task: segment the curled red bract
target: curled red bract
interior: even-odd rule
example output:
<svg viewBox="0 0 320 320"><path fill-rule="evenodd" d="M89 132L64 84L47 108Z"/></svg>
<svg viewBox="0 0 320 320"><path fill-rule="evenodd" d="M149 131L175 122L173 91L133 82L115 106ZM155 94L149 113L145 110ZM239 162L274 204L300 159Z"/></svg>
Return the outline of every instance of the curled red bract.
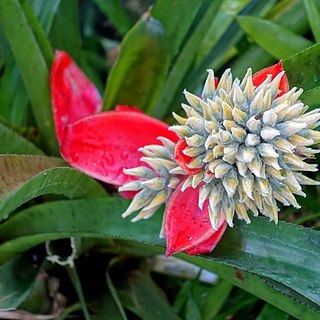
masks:
<svg viewBox="0 0 320 320"><path fill-rule="evenodd" d="M200 168L192 169L187 166L192 160L193 158L184 154L183 151L188 145L185 139L180 139L177 143L175 149L174 155L174 159L177 163L187 174L192 175L196 174L202 170L202 168Z"/></svg>
<svg viewBox="0 0 320 320"><path fill-rule="evenodd" d="M68 54L62 51L56 50L50 74L50 80L53 112L56 134L59 145L62 142L64 129L67 125L72 123L84 117L101 111L102 105L102 100L98 91L96 88L77 65L76 65Z"/></svg>
<svg viewBox="0 0 320 320"><path fill-rule="evenodd" d="M282 61L279 61L278 63L272 66L263 69L259 71L253 75L252 79L254 86L259 86L266 78L269 74L271 74L273 79L280 73L285 70L283 70L283 68ZM280 92L278 93L277 97L281 96L289 91L289 83L286 74L284 74L281 79L279 87Z"/></svg>
<svg viewBox="0 0 320 320"><path fill-rule="evenodd" d="M66 127L63 140L61 147L61 153L63 157L70 165L95 178L108 183L119 186L133 179L135 179L123 173L123 168L131 168L144 164L140 161L141 153L137 150L141 147L151 144L160 144L156 137L163 136L173 141L177 141L177 136L172 132L168 130L168 125L156 119L141 113L126 111L117 112L113 111L109 111L86 117Z"/></svg>
<svg viewBox="0 0 320 320"><path fill-rule="evenodd" d="M165 230L165 235L167 243L167 248L166 255L168 256L178 252L186 252L190 254L198 254L211 252L220 240L225 230L227 225L222 214L221 217L219 226L217 230L213 230L209 217L208 208L205 204L203 210L201 210L198 205L199 192L200 186L194 189L191 187L182 192L182 182L172 195L166 207L164 220Z"/></svg>

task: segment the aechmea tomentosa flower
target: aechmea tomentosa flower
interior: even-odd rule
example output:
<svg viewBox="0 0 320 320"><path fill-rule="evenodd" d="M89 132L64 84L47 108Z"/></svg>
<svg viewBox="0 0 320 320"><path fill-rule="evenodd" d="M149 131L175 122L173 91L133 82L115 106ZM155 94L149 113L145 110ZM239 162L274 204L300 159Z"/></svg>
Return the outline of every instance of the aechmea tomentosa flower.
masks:
<svg viewBox="0 0 320 320"><path fill-rule="evenodd" d="M185 90L185 95L190 105L183 105L187 118L174 115L180 125L171 127L181 139L185 139L187 146L182 153L193 158L186 166L191 169L199 169L197 173L188 177L184 182L183 189L190 187L196 188L200 182L204 182L199 193L199 205L201 209L205 201L209 199L208 209L213 227L216 228L217 217L223 213L229 225L233 226L234 214L249 223L248 208L256 215L261 213L277 223L279 211L276 200L287 206L299 207L294 195L305 196L300 185L319 183L302 174L301 171L317 171L317 165L304 162L309 158L313 158L318 151L309 147L320 141L320 133L314 130L319 125L320 109L305 113L308 108L298 100L303 90L294 88L277 98L280 82L285 72L280 73L272 80L271 74L256 88L253 83L251 69L248 70L243 80L233 79L230 69L224 72L216 89L215 87L213 71L209 69L209 73L201 99Z"/></svg>
<svg viewBox="0 0 320 320"><path fill-rule="evenodd" d="M301 173L307 171L317 171L317 165L305 162L320 150L311 149L311 145L320 142L320 133L314 130L320 123L320 108L307 113L308 107L298 100L303 90L294 88L279 95L287 83L284 72L278 72L276 76L267 75L260 85L254 85L251 69L248 70L243 80L234 79L229 68L223 74L216 87L213 70L209 70L201 98L184 91L188 104L182 104L186 117L173 114L179 124L169 128L179 136L180 140L176 145L173 159L181 168L177 169L173 162L163 177L164 171L155 170L157 177L164 179L159 192L162 195L165 191L166 196L158 196L154 191L152 197L147 202L158 204L158 197L164 202L167 201L172 191L177 185L178 179L184 180L182 190L196 187L199 191L198 205L201 210L206 205L213 229L218 229L221 213L229 224L232 228L234 214L249 223L248 208L256 216L260 213L277 223L279 210L276 201L299 208L295 195L306 196L300 185L313 185L320 184ZM145 182L138 182L124 186L123 190L137 190L150 183L154 177L150 175ZM142 201L137 205L130 206L124 215L143 208ZM136 219L151 216L142 212L151 208L149 203L147 209L143 209ZM169 173L171 174L175 182L168 190ZM144 159L149 164L147 158L158 159L150 152ZM154 159L151 168L156 169ZM144 193L151 192L144 187ZM282 67L281 62L275 67ZM142 192L135 196L141 197Z"/></svg>

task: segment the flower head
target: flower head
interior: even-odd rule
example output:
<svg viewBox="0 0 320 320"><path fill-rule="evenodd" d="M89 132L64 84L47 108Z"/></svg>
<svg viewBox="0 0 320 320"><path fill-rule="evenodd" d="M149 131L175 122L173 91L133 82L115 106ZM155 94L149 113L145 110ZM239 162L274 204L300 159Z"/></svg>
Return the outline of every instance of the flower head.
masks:
<svg viewBox="0 0 320 320"><path fill-rule="evenodd" d="M294 194L304 196L300 184L319 184L305 176L300 171L316 171L318 166L304 161L320 151L309 148L313 144L319 142L320 134L312 129L319 125L320 109L305 113L308 108L298 100L303 90L294 88L287 92L283 92L286 88L284 81L285 74L283 70L275 76L268 74L259 85L254 85L251 69L248 70L243 80L233 79L230 68L223 73L217 88L214 84L213 70L210 70L203 90L202 99L186 91L184 92L189 105L182 105L187 117L183 118L174 114L180 125L171 127L185 144L183 151L177 148L177 152L190 158L186 164L176 155L176 159L181 167L185 167L189 176L184 182L182 190L191 187L195 188L202 183L199 193L198 207L202 208L206 200L209 199L208 208L213 228L217 228L219 214L223 213L229 225L233 227L233 219L235 212L238 218L250 222L246 209L252 210L255 216L261 213L277 223L279 211L276 200L285 205L292 205L299 208ZM280 63L274 67L282 67Z"/></svg>
<svg viewBox="0 0 320 320"><path fill-rule="evenodd" d="M139 109L126 106L118 106L115 111L101 112L102 99L92 83L64 52L57 51L51 72L52 103L57 135L62 156L72 166L99 180L118 186L119 191L134 199L122 216L126 217L139 210L132 222L151 217L162 204L166 204L161 235L167 238L167 255L182 251L192 254L209 253L219 242L228 224L232 227L234 214L249 223L248 209L256 215L261 213L277 223L278 217L278 202L299 207L294 195L303 195L300 184L319 184L302 174L303 171L317 171L316 166L305 161L319 151L309 147L320 140L320 134L314 130L319 124L320 109L306 113L307 107L298 100L303 90L294 88L289 91L288 81L280 63L260 71L252 77L250 68L243 80L233 79L230 69L224 72L219 83L210 69L201 98L184 91L188 104L181 104L187 116L173 115L179 124L169 128L165 123L144 114Z"/></svg>
<svg viewBox="0 0 320 320"><path fill-rule="evenodd" d="M295 195L305 196L300 185L307 184L315 185L319 183L303 175L302 171L316 171L318 166L305 162L309 158L313 158L318 151L309 147L314 144L320 142L320 134L314 130L320 123L320 108L307 113L308 107L299 101L302 89L293 88L289 91L288 81L280 63L265 69L252 76L251 68L248 70L243 80L233 79L230 69L224 72L218 84L215 80L213 70L209 70L201 98L184 90L188 104L182 104L186 117L173 114L179 124L169 128L180 137L172 153L172 145L167 151L166 155L171 154L170 168L166 168L166 189L171 178L180 179L181 185L173 184L161 202L168 201L164 218L164 230L167 241L167 255L181 250L191 254L210 252L221 238L226 226L225 219L232 228L234 215L250 224L247 211L251 210L255 216L261 213L277 223L279 209L276 201L299 208ZM126 212L125 216L137 210L143 209L133 220L149 217L143 213L145 208L140 201L139 206L131 205ZM146 163L155 157L153 153L147 153L143 159ZM155 170L151 180L156 176L161 178L163 174ZM145 183L149 183L147 178L143 177L144 182L135 182L135 186ZM123 189L130 190L129 183ZM139 199L139 192L134 199ZM151 164L151 170L156 168Z"/></svg>

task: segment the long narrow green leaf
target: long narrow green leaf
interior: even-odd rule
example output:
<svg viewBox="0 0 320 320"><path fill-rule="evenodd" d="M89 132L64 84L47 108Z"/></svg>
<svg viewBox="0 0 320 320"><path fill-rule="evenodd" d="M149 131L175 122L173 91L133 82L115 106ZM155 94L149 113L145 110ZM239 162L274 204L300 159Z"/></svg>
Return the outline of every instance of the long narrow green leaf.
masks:
<svg viewBox="0 0 320 320"><path fill-rule="evenodd" d="M206 77L206 71L209 67L215 69L224 63L224 59L228 60L231 58L227 55L234 54L234 46L239 42L242 37L244 33L239 27L237 23L233 22L223 36L212 49L198 64L187 76L180 88L181 92L184 88L188 88L188 90L193 92ZM272 0L265 1L253 0L240 13L240 15L258 15L266 9L269 5ZM172 106L179 106L180 98Z"/></svg>
<svg viewBox="0 0 320 320"><path fill-rule="evenodd" d="M38 18L43 28L47 35L50 31L54 20L54 18L58 10L61 0L45 0L47 1L39 0L31 0L31 3Z"/></svg>
<svg viewBox="0 0 320 320"><path fill-rule="evenodd" d="M311 29L315 39L318 42L320 42L320 13L317 8L316 3L314 0L304 0L304 3L307 13Z"/></svg>
<svg viewBox="0 0 320 320"><path fill-rule="evenodd" d="M312 45L312 42L285 29L269 21L258 18L256 17L242 16L237 18L237 20L242 29L256 42L264 49L277 59L283 59L295 54L304 49Z"/></svg>
<svg viewBox="0 0 320 320"><path fill-rule="evenodd" d="M51 194L62 195L69 198L82 198L101 197L107 195L103 188L99 183L76 170L69 168L55 167L47 169L41 168L40 173L34 173L34 176L30 179L30 177L26 176L26 171L23 171L24 175L24 180L29 177L29 180L22 185L15 177L8 177L6 180L2 174L1 192L6 192L6 197L2 196L2 200L0 203L0 220L7 217L10 213L23 204L30 200L42 195ZM13 181L14 185L8 184ZM9 194L8 191L12 191Z"/></svg>
<svg viewBox="0 0 320 320"><path fill-rule="evenodd" d="M77 293L79 300L83 313L85 320L90 320L90 317L86 302L84 296L80 280L77 272L76 267L68 267L68 273L71 281Z"/></svg>
<svg viewBox="0 0 320 320"><path fill-rule="evenodd" d="M106 15L113 25L121 35L123 35L127 33L131 27L133 23L120 0L107 0L109 1L101 0L94 0L94 1L98 6L102 12Z"/></svg>
<svg viewBox="0 0 320 320"><path fill-rule="evenodd" d="M309 27L307 16L302 2L298 0L293 1L279 2L270 13L265 18L294 33L300 35L305 34ZM243 77L248 67L251 67L254 72L274 63L275 59L263 49L253 42L251 45L247 46L246 50L240 53L232 64L232 71L233 75L240 78Z"/></svg>
<svg viewBox="0 0 320 320"><path fill-rule="evenodd" d="M305 104L313 108L319 107L320 105L320 86L319 86L315 88L304 92L301 97L301 101Z"/></svg>
<svg viewBox="0 0 320 320"><path fill-rule="evenodd" d="M76 62L80 65L82 61L81 50L81 38L79 21L78 12L78 4L77 0L61 0L56 14L53 21L51 29L49 34L49 38L53 48L63 50L69 53Z"/></svg>
<svg viewBox="0 0 320 320"><path fill-rule="evenodd" d="M50 68L53 58L53 56L51 46L41 25L39 21L36 17L32 7L29 0L20 0L21 6L21 7L26 18L29 26L32 31L35 38L42 53L43 57L47 63L47 67Z"/></svg>
<svg viewBox="0 0 320 320"><path fill-rule="evenodd" d="M22 155L6 154L2 154L0 157L0 193L1 199L7 195L11 192L15 190L25 183L31 178L42 171L52 167L62 166L66 163L60 158L42 156Z"/></svg>
<svg viewBox="0 0 320 320"><path fill-rule="evenodd" d="M131 273L118 289L120 299L125 308L128 309L134 313L141 319L163 320L164 319L173 320L177 319L176 316L166 298L164 294L149 275L138 271L136 271Z"/></svg>
<svg viewBox="0 0 320 320"><path fill-rule="evenodd" d="M180 47L194 20L201 6L203 1L193 0L178 0L174 1L170 0L157 0L152 10L152 16L157 19L161 22L165 30L166 35L169 41L170 47L171 45L172 58L174 58L178 52Z"/></svg>
<svg viewBox="0 0 320 320"><path fill-rule="evenodd" d="M33 112L39 128L43 143L47 150L52 153L58 153L58 148L55 136L51 107L49 83L49 73L47 63L42 50L39 46L39 39L35 35L29 24L30 18L27 18L18 0L2 0L0 3L0 22L8 40L19 68L27 91L33 107Z"/></svg>
<svg viewBox="0 0 320 320"><path fill-rule="evenodd" d="M154 117L162 118L166 114L170 107L170 104L175 96L176 92L189 69L192 63L199 44L201 42L203 35L207 30L211 24L218 11L222 1L220 0L215 0L212 4L205 15L200 22L190 37L188 41L182 50L173 67L163 88L162 89L157 101L150 112Z"/></svg>
<svg viewBox="0 0 320 320"><path fill-rule="evenodd" d="M310 90L316 87L320 86L320 66L319 62L320 58L320 43L307 48L307 49L296 54L283 61L283 65L286 72L289 80L290 86L294 86L303 88L305 90Z"/></svg>
<svg viewBox="0 0 320 320"><path fill-rule="evenodd" d="M0 111L1 115L9 121L12 125L19 126L25 126L27 121L27 114L29 110L29 101L28 96L25 89L18 66L15 63L13 56L11 55L6 61L4 69L4 73L0 81Z"/></svg>
<svg viewBox="0 0 320 320"><path fill-rule="evenodd" d="M256 319L257 320L287 320L289 317L290 316L277 308L269 304L266 304L261 311Z"/></svg>
<svg viewBox="0 0 320 320"><path fill-rule="evenodd" d="M1 140L0 149L0 154L7 153L21 154L38 155L42 155L43 153L42 151L33 144L10 128L0 123L0 142Z"/></svg>
<svg viewBox="0 0 320 320"><path fill-rule="evenodd" d="M196 60L196 64L200 63L205 56L210 53L210 52L225 33L232 23L239 12L241 11L249 4L250 0L230 0L222 2L221 8L217 14L216 18L212 22L210 27L204 36L199 46Z"/></svg>
<svg viewBox="0 0 320 320"><path fill-rule="evenodd" d="M114 285L110 274L110 269L115 265L121 262L123 258L115 257L109 262L107 271L106 272L106 283L108 287L111 298L114 302L116 306L116 311L115 313L119 319L124 320L128 320L125 313L124 308L120 300L117 290Z"/></svg>
<svg viewBox="0 0 320 320"><path fill-rule="evenodd" d="M207 289L207 297L201 309L202 316L203 316L202 320L210 320L215 318L215 317L219 312L229 295L233 287L232 283L226 280L221 279L218 284L214 286L209 289Z"/></svg>
<svg viewBox="0 0 320 320"><path fill-rule="evenodd" d="M18 255L12 260L1 266L0 267L0 309L13 309L19 306L27 297L31 290L36 277L37 272L33 267L31 261L24 256ZM23 272L21 272L21 266L23 266Z"/></svg>
<svg viewBox="0 0 320 320"><path fill-rule="evenodd" d="M117 61L113 67L108 78L105 94L104 103L104 108L109 109L121 104L135 106L145 110L149 109L153 104L156 97L165 79L170 59L170 49L161 23L151 17L148 11L130 31L123 40L120 53Z"/></svg>
<svg viewBox="0 0 320 320"><path fill-rule="evenodd" d="M319 268L320 248L320 239L319 232L282 222L275 226L263 218L256 218L249 226L240 221L236 227L227 231L219 245L212 254L204 256L191 256L180 254L180 258L214 272L238 286L264 299L268 302L299 318L306 319L313 319L320 316L319 306L320 302L320 272ZM0 247L0 262L5 262L17 253L22 252L44 241L74 236L81 237L107 237L130 240L155 246L164 246L163 240L158 239L161 218L159 214L152 219L134 224L127 220L123 221L120 216L127 206L128 201L121 199L111 198L107 199L63 201L45 204L30 208L16 215L0 226L0 238L5 241ZM160 251L154 247L156 253Z"/></svg>

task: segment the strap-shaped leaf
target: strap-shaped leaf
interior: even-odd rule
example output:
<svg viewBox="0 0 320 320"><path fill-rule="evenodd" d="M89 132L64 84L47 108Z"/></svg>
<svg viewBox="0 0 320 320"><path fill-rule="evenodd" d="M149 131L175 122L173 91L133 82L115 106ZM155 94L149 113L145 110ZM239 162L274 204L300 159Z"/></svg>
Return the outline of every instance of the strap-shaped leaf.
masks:
<svg viewBox="0 0 320 320"><path fill-rule="evenodd" d="M249 226L240 221L234 229L230 228L212 254L204 256L188 256L182 253L179 257L216 273L244 289L260 297L299 318L312 319L320 316L319 306L320 302L320 271L318 262L320 257L320 239L319 232L282 222L275 226L263 218L256 218ZM22 252L44 241L74 236L85 237L107 237L133 241L145 244L159 252L157 247L165 245L158 237L160 226L161 214L156 215L153 219L133 224L127 220L123 220L119 217L128 204L127 200L112 198L106 199L63 201L48 203L30 208L18 214L0 226L0 238L5 241L0 247L0 262L5 262L17 253Z"/></svg>
<svg viewBox="0 0 320 320"><path fill-rule="evenodd" d="M12 260L1 266L0 267L0 309L12 309L17 307L25 300L29 293L35 280L37 274L36 269L32 266L32 262L24 256L19 255ZM21 272L21 266L23 266L23 272Z"/></svg>
<svg viewBox="0 0 320 320"><path fill-rule="evenodd" d="M170 0L157 0L152 10L152 16L157 19L161 22L164 28L171 47L172 59L176 55L180 47L200 8L203 2L204 1L192 0L178 0L174 1Z"/></svg>
<svg viewBox="0 0 320 320"><path fill-rule="evenodd" d="M284 70L286 71L289 81L291 87L295 86L303 88L305 90L310 90L320 85L320 66L319 62L320 56L320 43L317 44L290 57L284 60L283 63Z"/></svg>
<svg viewBox="0 0 320 320"><path fill-rule="evenodd" d="M237 18L237 20L243 30L256 42L269 53L277 59L281 59L286 58L312 45L312 42L285 29L272 22L255 17L246 16L242 16Z"/></svg>
<svg viewBox="0 0 320 320"><path fill-rule="evenodd" d="M302 94L301 98L302 102L310 107L314 108L319 107L320 103L320 86L318 86L313 89L306 91Z"/></svg>
<svg viewBox="0 0 320 320"><path fill-rule="evenodd" d="M43 153L42 151L33 144L10 128L0 123L0 142L1 140L0 149L0 153L8 153L21 154L38 155L42 155Z"/></svg>
<svg viewBox="0 0 320 320"><path fill-rule="evenodd" d="M43 144L52 154L57 153L58 148L54 133L51 106L49 84L49 75L48 64L52 58L52 54L50 46L41 27L39 22L35 17L28 1L8 0L0 1L0 21L11 48L16 61L19 67L24 84L32 105L34 115L41 134Z"/></svg>
<svg viewBox="0 0 320 320"><path fill-rule="evenodd" d="M0 196L2 201L0 203L0 220L4 219L14 210L28 201L42 195L51 194L63 195L70 198L91 197L98 197L105 196L106 192L99 183L76 170L66 167L61 167L65 162L60 158L54 158L42 156L10 155L0 155Z"/></svg>
<svg viewBox="0 0 320 320"><path fill-rule="evenodd" d="M169 65L170 51L169 45L165 35L164 29L159 21L152 18L148 11L127 34L123 40L119 56L108 77L104 101L104 109L109 109L113 108L117 105L127 105L139 107L143 110L147 110L152 105L157 94L165 79L167 71Z"/></svg>

